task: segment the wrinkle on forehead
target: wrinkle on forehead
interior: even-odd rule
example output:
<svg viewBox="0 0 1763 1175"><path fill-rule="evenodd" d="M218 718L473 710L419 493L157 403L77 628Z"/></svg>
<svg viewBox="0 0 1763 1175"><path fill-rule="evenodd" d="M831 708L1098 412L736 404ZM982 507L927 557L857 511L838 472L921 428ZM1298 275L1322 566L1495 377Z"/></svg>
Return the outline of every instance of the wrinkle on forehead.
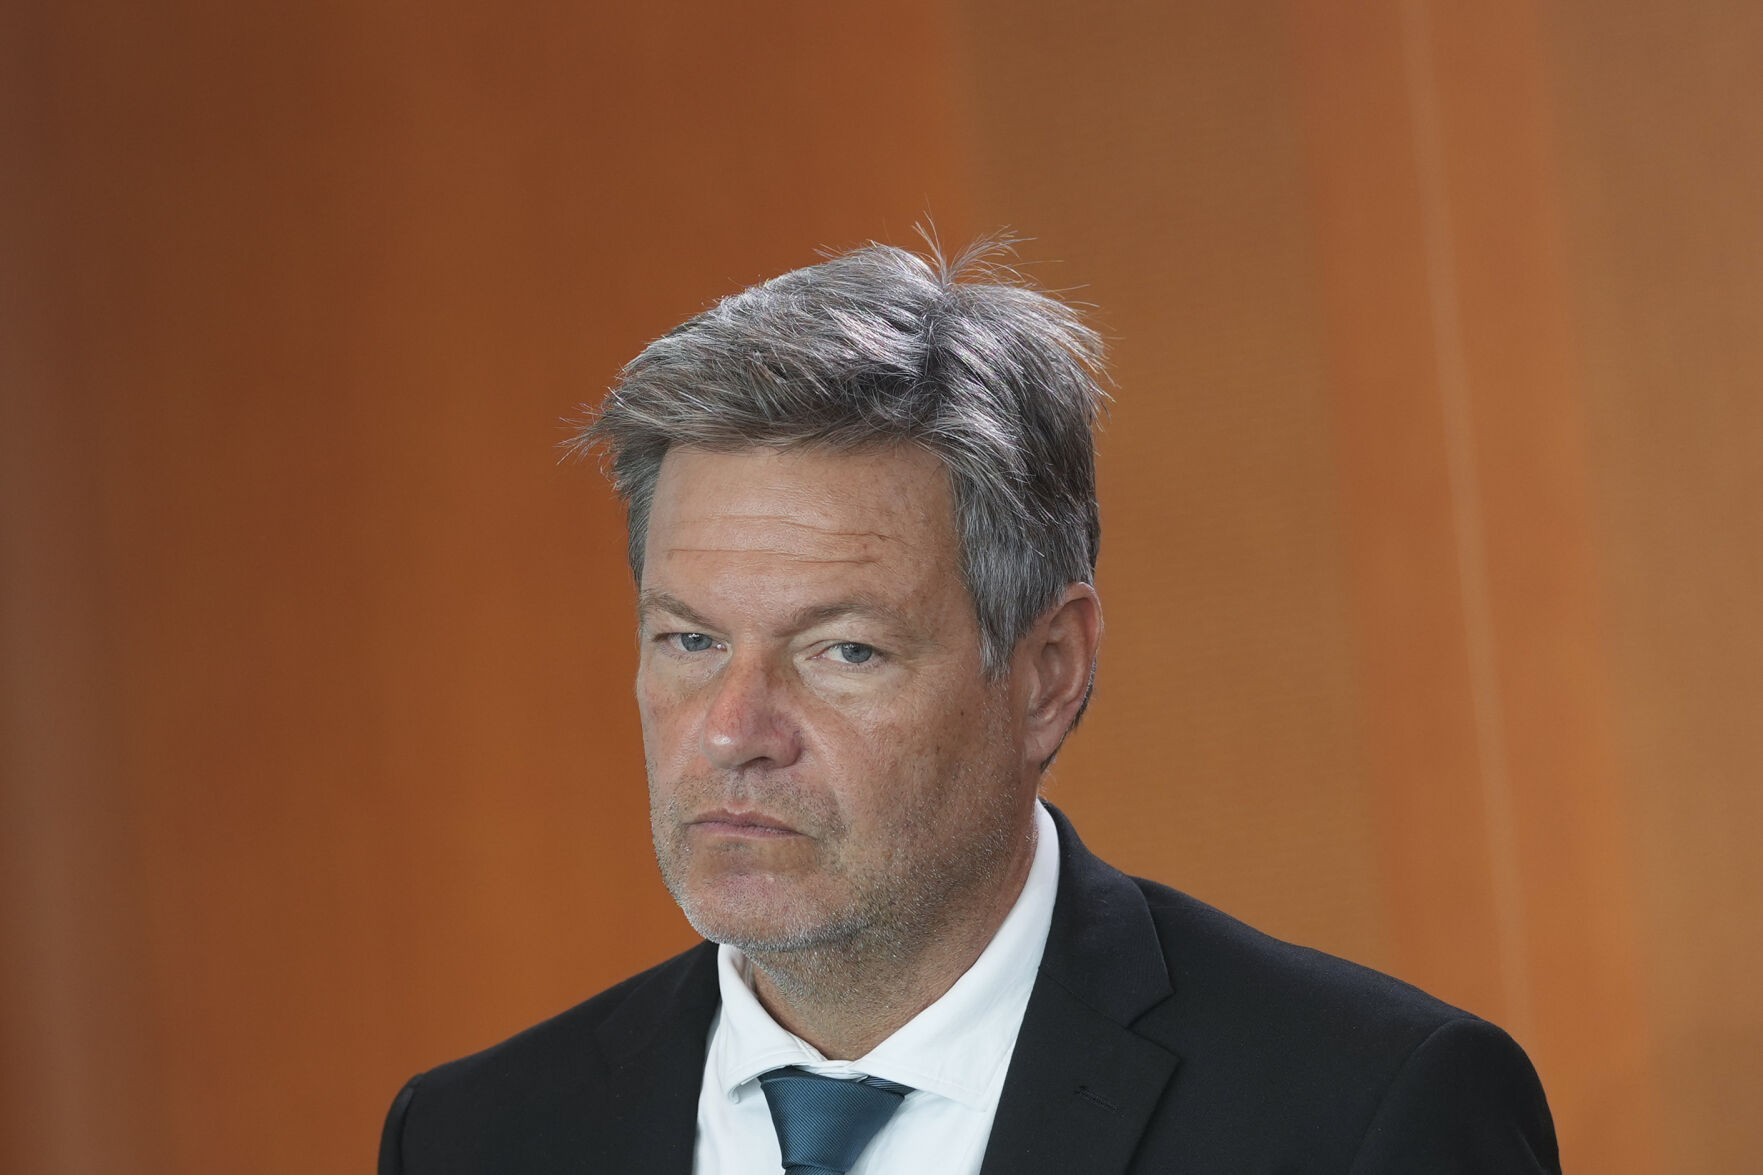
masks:
<svg viewBox="0 0 1763 1175"><path fill-rule="evenodd" d="M674 545L666 548L664 553L670 556L700 554L769 555L799 563L820 564L866 564L880 562L880 555L861 555L846 557L813 556L796 551L773 547L746 546L732 547L700 546L684 546Z"/></svg>
<svg viewBox="0 0 1763 1175"><path fill-rule="evenodd" d="M803 590L820 577L915 579L945 566L949 534L947 479L933 464L900 456L837 458L807 453L780 455L766 453L706 454L688 450L667 456L654 501L647 538L657 582L697 576L708 586L764 574L775 587L792 580Z"/></svg>
<svg viewBox="0 0 1763 1175"><path fill-rule="evenodd" d="M912 545L904 536L873 529L842 529L775 513L713 513L679 519L676 529L685 532L662 549L665 557L704 555L767 556L803 565L866 565L884 561L889 550Z"/></svg>
<svg viewBox="0 0 1763 1175"><path fill-rule="evenodd" d="M688 518L681 521L687 525L719 525L746 523L775 524L811 532L815 535L833 538L843 538L876 539L889 542L904 541L898 536L872 530L839 530L815 523L802 521L788 516L768 513L752 514L719 513L709 518Z"/></svg>

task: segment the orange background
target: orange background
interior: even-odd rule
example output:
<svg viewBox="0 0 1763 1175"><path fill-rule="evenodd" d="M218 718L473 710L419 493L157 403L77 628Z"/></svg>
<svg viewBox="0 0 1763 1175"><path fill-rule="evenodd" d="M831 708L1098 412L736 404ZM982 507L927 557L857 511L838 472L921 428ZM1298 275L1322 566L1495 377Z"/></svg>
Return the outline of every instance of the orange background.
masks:
<svg viewBox="0 0 1763 1175"><path fill-rule="evenodd" d="M33 1173L364 1170L388 1099L410 1072L499 1039L690 941L648 858L619 513L590 468L556 463L563 418L651 338L719 294L872 237L903 243L926 212L951 242L1003 224L1030 235L1031 273L1100 307L1120 387L1101 449L1107 637L1097 702L1049 786L1097 850L1283 935L1378 965L1509 1026L1544 1074L1571 1171L1736 1172L1763 1150L1763 852L1763 218L1763 10L1749 0L1052 4L1051 0L641 6L138 3L17 0L0 11L0 526L2 543L0 1169Z"/></svg>

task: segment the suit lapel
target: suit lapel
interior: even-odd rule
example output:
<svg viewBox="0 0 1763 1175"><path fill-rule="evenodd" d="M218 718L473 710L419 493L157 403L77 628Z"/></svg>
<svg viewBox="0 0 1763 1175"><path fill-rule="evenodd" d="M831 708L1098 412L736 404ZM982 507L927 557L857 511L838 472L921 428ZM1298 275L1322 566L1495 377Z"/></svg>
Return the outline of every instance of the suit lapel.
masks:
<svg viewBox="0 0 1763 1175"><path fill-rule="evenodd" d="M598 1029L597 1041L606 1065L606 1082L596 1105L585 1108L592 1135L582 1153L593 1157L583 1170L643 1172L647 1175L691 1175L697 1122L697 1105L711 1022L719 1003L715 945L706 943L682 956L679 968L665 968L649 977Z"/></svg>
<svg viewBox="0 0 1763 1175"><path fill-rule="evenodd" d="M1053 811L1060 838L1062 876L1047 945L1010 1065L980 1175L1035 1175L1084 1171L1088 1175L1116 1175L1124 1171L1180 1059L1174 1052L1134 1030L1133 1025L1172 996L1168 967L1144 899L1132 881L1088 854L1061 813Z"/></svg>

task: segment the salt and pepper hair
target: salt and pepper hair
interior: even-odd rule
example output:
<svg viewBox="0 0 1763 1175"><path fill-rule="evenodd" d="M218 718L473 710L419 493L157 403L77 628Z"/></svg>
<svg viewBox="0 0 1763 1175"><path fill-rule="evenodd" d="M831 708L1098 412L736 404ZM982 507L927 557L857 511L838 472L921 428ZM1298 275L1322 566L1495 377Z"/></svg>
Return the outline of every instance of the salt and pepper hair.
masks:
<svg viewBox="0 0 1763 1175"><path fill-rule="evenodd" d="M610 476L628 508L630 565L641 581L650 506L664 456L674 444L729 452L756 446L856 449L907 443L932 451L948 471L955 505L962 572L977 613L985 668L994 678L1003 672L1018 641L1071 583L1092 581L1100 542L1092 431L1104 400L1101 340L1072 307L1042 292L999 263L1010 242L990 237L946 262L932 240L926 255L873 243L730 295L650 344L628 366L570 444L577 451L601 448L610 459Z"/></svg>

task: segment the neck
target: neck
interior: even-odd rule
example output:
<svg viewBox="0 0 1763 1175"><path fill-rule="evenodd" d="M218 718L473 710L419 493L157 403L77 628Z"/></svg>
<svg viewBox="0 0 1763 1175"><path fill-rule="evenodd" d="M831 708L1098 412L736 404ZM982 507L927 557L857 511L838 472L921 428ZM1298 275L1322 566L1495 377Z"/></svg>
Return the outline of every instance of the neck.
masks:
<svg viewBox="0 0 1763 1175"><path fill-rule="evenodd" d="M755 993L774 1020L831 1059L854 1060L862 1057L946 993L982 954L1020 895L1034 857L1035 839L1032 830L989 895L977 902L952 899L943 905L944 916L907 934L857 934L833 944L790 951L746 952L754 967Z"/></svg>

